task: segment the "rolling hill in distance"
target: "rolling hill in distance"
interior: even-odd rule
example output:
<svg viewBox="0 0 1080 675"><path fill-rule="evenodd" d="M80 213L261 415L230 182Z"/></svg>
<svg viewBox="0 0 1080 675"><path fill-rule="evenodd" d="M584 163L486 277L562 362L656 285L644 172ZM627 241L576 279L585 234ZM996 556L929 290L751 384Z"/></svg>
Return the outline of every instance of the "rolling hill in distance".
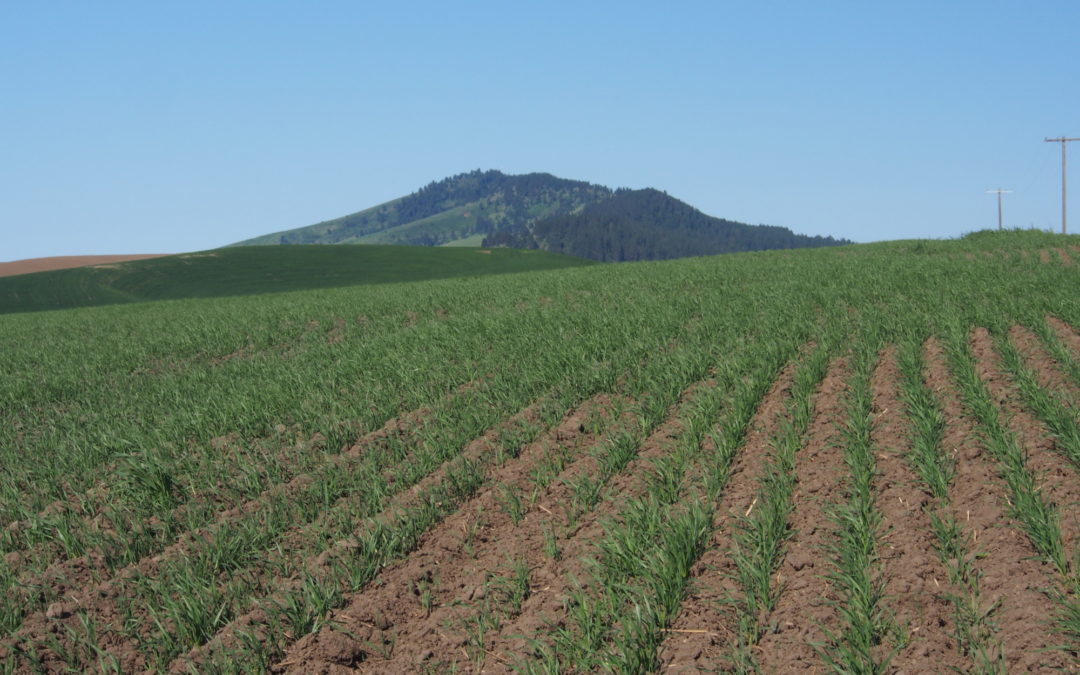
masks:
<svg viewBox="0 0 1080 675"><path fill-rule="evenodd" d="M650 260L747 251L851 244L831 237L799 235L784 227L745 224L709 216L657 189L616 190L582 181L563 179L542 172L511 176L495 170L475 170L432 183L406 196L336 219L245 240L233 246L292 244L389 244L431 246L495 246L546 250L602 261Z"/></svg>
<svg viewBox="0 0 1080 675"><path fill-rule="evenodd" d="M174 299L240 296L335 287L406 282L547 270L596 264L588 260L548 252L507 249L446 248L392 246L251 246L207 251L132 261L32 273L0 278L0 314Z"/></svg>

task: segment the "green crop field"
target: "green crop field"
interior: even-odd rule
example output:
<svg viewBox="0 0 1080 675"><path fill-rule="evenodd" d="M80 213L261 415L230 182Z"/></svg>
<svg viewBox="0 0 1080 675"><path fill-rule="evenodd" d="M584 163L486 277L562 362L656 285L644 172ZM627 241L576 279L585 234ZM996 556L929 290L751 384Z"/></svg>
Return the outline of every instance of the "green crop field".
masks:
<svg viewBox="0 0 1080 675"><path fill-rule="evenodd" d="M407 247L395 246L344 246L293 245L227 248L165 257L0 278L0 314L168 299L234 296L369 284L394 283L430 279L501 274L596 264L587 260L546 252L503 249Z"/></svg>
<svg viewBox="0 0 1080 675"><path fill-rule="evenodd" d="M766 672L1011 672L1076 668L1080 651L1080 239L1036 232L978 233L956 241L913 241L303 290L242 297L207 297L0 315L0 672L133 671L184 672ZM167 288L149 274L107 289L140 298L227 295L210 273ZM280 270L264 287L252 271L241 292L296 290L305 282ZM169 277L200 258L172 258ZM424 249L431 252L483 257L470 249Z"/></svg>

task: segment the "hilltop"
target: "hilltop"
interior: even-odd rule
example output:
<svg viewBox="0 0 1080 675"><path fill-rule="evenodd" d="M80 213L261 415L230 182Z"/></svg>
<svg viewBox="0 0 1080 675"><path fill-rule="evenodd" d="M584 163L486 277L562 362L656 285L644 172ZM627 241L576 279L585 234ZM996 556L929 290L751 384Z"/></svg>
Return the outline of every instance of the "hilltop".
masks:
<svg viewBox="0 0 1080 675"><path fill-rule="evenodd" d="M612 190L580 181L563 179L544 173L509 175L496 171L476 170L433 182L411 194L340 218L245 240L234 246L286 244L388 244L429 246L480 245L484 236L500 230L527 227L539 219L575 211L585 205L610 197Z"/></svg>
<svg viewBox="0 0 1080 675"><path fill-rule="evenodd" d="M800 236L786 228L742 223L709 216L657 189L617 190L585 182L560 178L544 173L514 175L479 170L436 181L409 195L340 218L242 241L233 246L291 244L402 244L428 246L478 245L551 250L602 261L649 260L756 250L826 246L852 243L827 237Z"/></svg>

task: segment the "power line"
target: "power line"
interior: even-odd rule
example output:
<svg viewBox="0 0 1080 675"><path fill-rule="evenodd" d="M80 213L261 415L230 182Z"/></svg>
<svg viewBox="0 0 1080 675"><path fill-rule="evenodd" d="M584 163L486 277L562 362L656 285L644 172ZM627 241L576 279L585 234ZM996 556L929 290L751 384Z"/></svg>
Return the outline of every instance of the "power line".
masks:
<svg viewBox="0 0 1080 675"><path fill-rule="evenodd" d="M1011 191L1013 190L999 189L987 190L986 193L997 193L998 211L998 227L999 231L1003 229L1002 220L1003 211L1002 210L1002 195L1013 192Z"/></svg>
<svg viewBox="0 0 1080 675"><path fill-rule="evenodd" d="M1080 140L1080 138L1074 138L1061 137L1057 138L1044 138L1045 142L1061 142L1062 168L1062 232L1064 235L1067 231L1066 226L1066 147L1068 142L1076 141Z"/></svg>

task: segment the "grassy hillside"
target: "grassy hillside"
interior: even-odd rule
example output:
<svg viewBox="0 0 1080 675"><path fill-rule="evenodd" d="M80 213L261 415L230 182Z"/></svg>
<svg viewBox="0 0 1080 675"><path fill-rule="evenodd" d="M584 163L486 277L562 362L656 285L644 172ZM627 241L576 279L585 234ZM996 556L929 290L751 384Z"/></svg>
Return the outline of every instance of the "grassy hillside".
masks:
<svg viewBox="0 0 1080 675"><path fill-rule="evenodd" d="M509 175L496 171L477 170L434 182L407 196L332 220L262 236L240 242L235 246L282 244L387 244L435 246L504 229L526 228L540 218L573 212L586 204L608 197L612 192L609 188L541 173Z"/></svg>
<svg viewBox="0 0 1080 675"><path fill-rule="evenodd" d="M1068 672L1080 659L1080 362L1080 237L1006 231L941 242L914 241L745 254L239 297L193 299L0 316L0 661L10 672L332 672L347 666L370 672Z"/></svg>
<svg viewBox="0 0 1080 675"><path fill-rule="evenodd" d="M537 252L502 249L405 247L399 246L287 246L231 248L108 265L54 271L0 278L0 313L20 312L168 299L260 294L362 284L379 284L552 269L592 263L571 257Z"/></svg>

